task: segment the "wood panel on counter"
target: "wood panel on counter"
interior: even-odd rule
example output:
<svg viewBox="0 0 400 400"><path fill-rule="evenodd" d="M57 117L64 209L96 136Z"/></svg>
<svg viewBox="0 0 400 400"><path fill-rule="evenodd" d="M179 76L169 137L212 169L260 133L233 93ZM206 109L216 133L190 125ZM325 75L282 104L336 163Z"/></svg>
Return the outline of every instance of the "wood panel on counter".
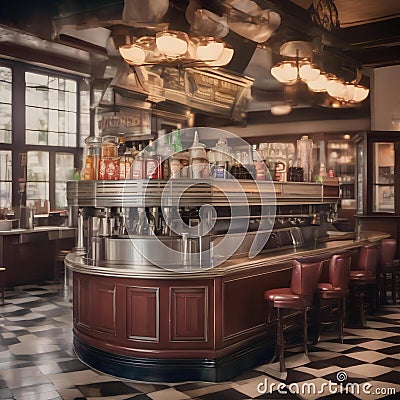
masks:
<svg viewBox="0 0 400 400"><path fill-rule="evenodd" d="M74 348L80 358L89 365L104 372L125 378L154 381L177 381L192 380L223 381L267 361L273 353L275 341L275 320L267 324L267 305L264 299L264 291L275 288L290 286L292 260L297 257L319 255L328 259L333 254L345 252L352 254L353 266L357 264L358 248L389 236L385 233L374 232L363 234L361 240L338 240L319 243L318 248L286 253L282 251L281 258L274 256L252 260L246 259L225 268L205 270L198 274L181 274L161 269L147 273L142 271L103 268L97 271L95 266L85 266L71 253L67 258L67 265L73 268L74 310ZM292 323L293 315L287 315L288 322Z"/></svg>

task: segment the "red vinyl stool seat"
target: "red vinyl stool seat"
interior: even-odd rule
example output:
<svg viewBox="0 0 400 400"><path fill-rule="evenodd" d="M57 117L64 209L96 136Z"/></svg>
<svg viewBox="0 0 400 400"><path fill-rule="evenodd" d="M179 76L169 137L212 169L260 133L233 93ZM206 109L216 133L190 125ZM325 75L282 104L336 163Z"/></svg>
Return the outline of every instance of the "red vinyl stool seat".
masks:
<svg viewBox="0 0 400 400"><path fill-rule="evenodd" d="M329 263L329 271L328 278L329 282L321 282L316 285L318 289L316 293L317 303L317 310L318 322L317 326L318 330L318 338L319 336L319 330L322 323L321 318L321 307L328 304L331 308L333 304L336 305L338 311L339 339L342 344L343 342L343 333L346 299L349 293L349 285L351 261L351 256L345 254L339 255L333 255Z"/></svg>
<svg viewBox="0 0 400 400"><path fill-rule="evenodd" d="M308 340L308 327L307 314L313 302L313 297L322 268L322 262L304 263L294 259L291 279L291 283L290 287L273 289L269 290L264 293L264 297L268 304L268 316L270 316L271 306L277 309L277 331L276 348L279 352L280 371L283 372L286 370L284 359L284 353L285 345L284 334L285 328L282 313L283 309L290 310L301 310L303 314L303 346L305 354L309 353L307 344Z"/></svg>
<svg viewBox="0 0 400 400"><path fill-rule="evenodd" d="M398 282L398 278L400 278L400 260L395 258L398 250L397 247L397 241L394 239L383 239L381 242L381 248L380 271L380 286L382 298L384 303L387 303L387 275L391 275L391 295L393 304L396 304L396 293L398 290L400 285Z"/></svg>
<svg viewBox="0 0 400 400"><path fill-rule="evenodd" d="M0 287L2 302L2 304L5 304L5 280L6 268L4 267L0 267Z"/></svg>
<svg viewBox="0 0 400 400"><path fill-rule="evenodd" d="M376 308L377 276L378 259L379 251L378 246L372 245L361 247L357 267L357 269L350 271L350 296L354 301L353 306L353 310L355 310L354 303L358 303L358 310L355 312L360 321L360 327L366 327L366 321L364 305L367 294L370 293L371 303L373 312Z"/></svg>

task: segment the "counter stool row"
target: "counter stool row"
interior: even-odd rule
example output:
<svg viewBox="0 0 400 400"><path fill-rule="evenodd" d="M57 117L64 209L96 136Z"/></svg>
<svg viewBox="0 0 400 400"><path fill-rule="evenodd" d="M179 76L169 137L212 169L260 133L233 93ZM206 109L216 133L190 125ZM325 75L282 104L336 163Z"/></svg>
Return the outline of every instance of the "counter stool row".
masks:
<svg viewBox="0 0 400 400"><path fill-rule="evenodd" d="M277 315L277 333L275 354L273 360L279 355L280 368L281 372L285 371L284 353L285 347L283 310L301 310L303 321L303 345L304 351L307 355L308 329L308 319L307 315L313 305L315 305L317 320L317 339L319 335L320 328L324 323L321 311L325 306L334 307L338 310L338 319L339 341L343 344L343 330L346 312L346 299L349 298L352 304L353 314L351 319L359 321L358 327L365 327L366 322L366 306L369 302L373 313L379 304L379 297L386 296L387 288L387 275L391 275L391 290L393 303L396 304L396 293L400 288L400 261L394 258L398 251L396 239L383 239L380 246L376 245L370 245L361 247L357 261L353 267L350 253L335 254L330 257L326 255L300 258L293 261L290 287L267 290L263 295L268 304L268 321L270 322L272 309L276 309ZM320 274L328 267L328 273Z"/></svg>
<svg viewBox="0 0 400 400"><path fill-rule="evenodd" d="M393 304L396 304L397 300L397 293L400 292L400 260L396 258L398 254L398 247L396 239L383 239L381 244L381 248L380 279L380 283L379 287L381 294L381 300L385 305L387 302L388 280L388 275L391 281L391 296Z"/></svg>
<svg viewBox="0 0 400 400"><path fill-rule="evenodd" d="M313 304L317 303L318 327L321 321L320 314L320 307L324 304L336 303L339 313L339 336L341 343L343 340L343 325L345 310L345 300L348 295L348 287L349 283L351 259L350 255L344 254L337 254L328 259L326 255L322 256L303 258L294 260L293 263L290 287L273 289L269 290L264 293L264 297L267 301L268 309L268 320L270 320L272 308L276 309L277 313L277 329L276 348L273 361L279 353L280 372L284 372L286 369L284 360L285 340L284 335L285 329L283 315L283 310L298 310L302 312L303 326L303 347L306 355L308 352L308 314ZM324 264L328 264L328 282L319 282Z"/></svg>

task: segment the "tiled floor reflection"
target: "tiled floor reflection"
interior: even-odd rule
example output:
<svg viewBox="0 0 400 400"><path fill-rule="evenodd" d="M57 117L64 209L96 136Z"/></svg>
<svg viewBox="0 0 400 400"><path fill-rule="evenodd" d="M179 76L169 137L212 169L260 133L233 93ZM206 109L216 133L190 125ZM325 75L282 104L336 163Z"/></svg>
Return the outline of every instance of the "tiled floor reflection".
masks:
<svg viewBox="0 0 400 400"><path fill-rule="evenodd" d="M296 352L286 354L287 374L280 374L278 364L264 364L227 382L220 383L188 382L172 384L160 384L122 380L93 371L80 362L74 355L72 347L72 316L70 304L57 285L19 287L6 293L6 304L0 307L0 399L37 400L58 399L73 400L94 399L177 400L192 399L215 400L274 399L379 399L400 399L400 306L388 306L375 316L368 319L368 329L346 329L345 344L339 344L334 335L325 334L322 341L310 348L309 356Z"/></svg>

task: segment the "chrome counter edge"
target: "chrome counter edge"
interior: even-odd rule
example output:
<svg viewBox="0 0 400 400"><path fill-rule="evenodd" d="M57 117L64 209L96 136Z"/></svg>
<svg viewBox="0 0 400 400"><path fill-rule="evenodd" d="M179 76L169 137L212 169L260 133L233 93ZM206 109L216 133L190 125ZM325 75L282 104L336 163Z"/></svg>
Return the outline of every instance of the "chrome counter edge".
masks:
<svg viewBox="0 0 400 400"><path fill-rule="evenodd" d="M245 257L229 260L216 267L205 269L201 271L191 272L189 267L178 272L154 266L136 266L129 264L110 263L104 266L96 265L89 265L85 263L85 258L80 255L69 253L64 262L71 271L92 275L98 275L135 278L158 279L214 278L270 265L273 269L274 265L278 271L281 267L280 264L290 261L297 257L316 255L338 251L349 250L376 242L389 237L390 235L384 232L362 232L360 240L335 240L323 242L312 248L291 249L279 251L269 255L261 255L251 259Z"/></svg>

